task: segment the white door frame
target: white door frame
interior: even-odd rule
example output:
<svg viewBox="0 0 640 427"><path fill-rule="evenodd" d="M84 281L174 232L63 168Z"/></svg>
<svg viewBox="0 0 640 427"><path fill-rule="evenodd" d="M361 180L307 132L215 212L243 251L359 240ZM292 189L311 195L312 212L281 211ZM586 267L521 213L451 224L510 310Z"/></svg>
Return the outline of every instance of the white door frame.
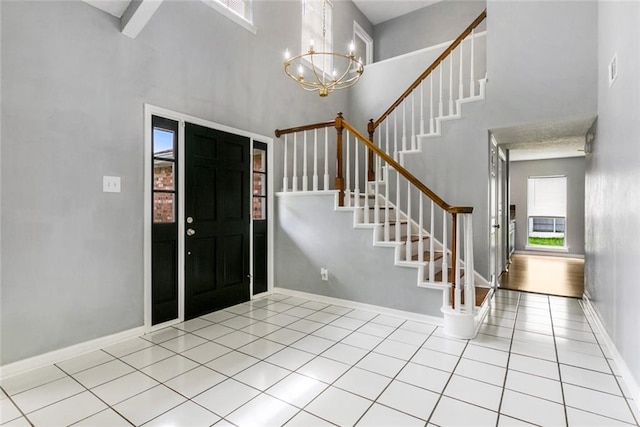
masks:
<svg viewBox="0 0 640 427"><path fill-rule="evenodd" d="M186 114L144 103L144 210L143 278L144 288L144 329L146 333L174 324L184 321L185 286L184 267L185 233L184 179L185 175L184 164L185 122L249 138L251 146L249 151L253 154L253 140L267 144L267 202L268 287L267 293L272 292L274 280L273 257L274 210L273 185L273 138L234 128ZM177 190L178 198L177 214L178 232L178 318L157 325L151 326L151 253L152 205L151 196L153 159L152 158L152 119L153 115L178 121L178 186ZM253 221L251 218L250 227L250 273L253 277ZM250 298L253 299L253 280L250 280ZM248 194L252 196L252 178L249 182L250 188Z"/></svg>

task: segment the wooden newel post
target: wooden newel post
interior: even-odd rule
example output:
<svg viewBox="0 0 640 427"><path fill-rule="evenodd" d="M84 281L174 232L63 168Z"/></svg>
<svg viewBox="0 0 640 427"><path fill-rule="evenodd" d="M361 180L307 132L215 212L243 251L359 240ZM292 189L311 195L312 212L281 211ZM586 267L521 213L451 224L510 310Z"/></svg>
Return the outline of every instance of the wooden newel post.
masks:
<svg viewBox="0 0 640 427"><path fill-rule="evenodd" d="M369 149L368 162L368 166L367 164L368 169L367 178L369 182L375 181L374 155L373 150ZM374 138L375 126L372 118L370 120L367 127L368 128L369 140L373 145L374 142Z"/></svg>
<svg viewBox="0 0 640 427"><path fill-rule="evenodd" d="M451 264L449 275L449 282L452 283L451 292L451 298L452 304L455 308L455 295L456 281L455 283L456 275L457 249L457 214L452 212L452 228L451 259Z"/></svg>
<svg viewBox="0 0 640 427"><path fill-rule="evenodd" d="M334 184L335 189L339 190L339 206L344 206L345 188L343 173L343 155L342 140L344 127L343 126L343 114L339 112L335 120L335 127L337 132L336 155L336 175L335 179Z"/></svg>

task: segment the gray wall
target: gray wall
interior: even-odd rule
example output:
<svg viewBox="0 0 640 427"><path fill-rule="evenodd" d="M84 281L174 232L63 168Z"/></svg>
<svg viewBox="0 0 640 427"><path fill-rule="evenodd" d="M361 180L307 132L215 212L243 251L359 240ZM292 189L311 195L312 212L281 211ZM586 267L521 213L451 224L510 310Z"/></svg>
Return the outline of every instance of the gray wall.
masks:
<svg viewBox="0 0 640 427"><path fill-rule="evenodd" d="M640 312L637 304L640 299L640 289L638 285L640 250L640 221L637 216L640 211L640 114L640 58L637 54L640 50L640 2L600 2L598 28L598 127L593 153L586 158L586 190L585 283L586 291L602 319L609 334L636 380L636 384L640 383ZM619 75L614 85L609 87L606 68L617 51Z"/></svg>
<svg viewBox="0 0 640 427"><path fill-rule="evenodd" d="M417 287L418 269L394 266L395 248L373 247L373 231L369 229L354 229L353 224L353 212L335 212L335 195L324 195L288 196L276 197L276 211L277 221L275 258L281 260L276 267L276 281L279 287L418 313L441 317L442 291ZM322 281L320 275L321 266L329 270L329 281Z"/></svg>
<svg viewBox="0 0 640 427"><path fill-rule="evenodd" d="M2 2L2 176L1 180L2 226L1 319L2 348L1 365L143 325L143 106L145 102L256 133L271 135L274 129L331 119L347 102L347 93L336 93L324 99L302 90L282 73L282 53L287 46L294 51L300 46L300 2L253 2L257 37L199 1L165 1L135 41L119 33L119 20L80 1L23 2ZM371 26L351 2L336 2L336 40L351 40L353 17L370 32ZM102 193L102 175L122 176L121 194ZM280 182L280 143L276 140L276 183Z"/></svg>
<svg viewBox="0 0 640 427"><path fill-rule="evenodd" d="M585 188L585 159L581 157L571 158L509 162L510 205L516 205L516 250L524 250L527 243L527 178L533 176L567 175L567 196L566 245L570 254L584 254Z"/></svg>
<svg viewBox="0 0 640 427"><path fill-rule="evenodd" d="M416 11L376 25L373 32L374 44L374 61L380 61L427 47L453 40L486 8L486 1L464 1L444 0ZM487 27L483 23L477 30L483 31Z"/></svg>
<svg viewBox="0 0 640 427"><path fill-rule="evenodd" d="M489 256L488 188L489 176L488 168L489 146L485 102L464 105L462 120L442 122L442 137L426 139L423 144L423 153L418 155L406 155L405 167L450 205L457 206L473 206L474 256L474 269L486 279L490 279Z"/></svg>
<svg viewBox="0 0 640 427"><path fill-rule="evenodd" d="M487 51L487 57L489 83L487 87L490 113L490 127L504 127L522 124L592 117L596 115L597 51L596 47L597 5L596 1L517 1L487 0L487 25L489 29Z"/></svg>

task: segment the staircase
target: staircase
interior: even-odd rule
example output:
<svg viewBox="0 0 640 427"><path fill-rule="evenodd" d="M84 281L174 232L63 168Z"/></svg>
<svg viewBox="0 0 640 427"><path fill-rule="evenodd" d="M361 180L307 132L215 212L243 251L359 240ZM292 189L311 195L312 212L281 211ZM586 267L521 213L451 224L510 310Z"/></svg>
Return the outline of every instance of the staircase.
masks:
<svg viewBox="0 0 640 427"><path fill-rule="evenodd" d="M460 117L462 104L484 99L484 79L474 80L473 31L486 16L484 11L402 95L378 120L371 120L368 125L368 137L362 134L339 113L335 120L276 131L276 137L283 139L283 192L323 192L336 190L335 210L352 214L354 228L371 230L373 246L394 248L394 265L416 270L418 288L441 290L445 331L450 337L473 338L486 312L492 291L487 281L474 271L472 213L474 208L449 205L403 166L404 155L422 152L422 139L439 135L441 122ZM330 147L337 157L333 189L329 184L330 171L328 162ZM463 68L465 44L470 52L470 70ZM324 174L319 174L318 163L324 163ZM467 75L469 84L467 89L463 81ZM454 70L457 66L458 79L454 80ZM453 61L456 54L459 59L457 64Z"/></svg>

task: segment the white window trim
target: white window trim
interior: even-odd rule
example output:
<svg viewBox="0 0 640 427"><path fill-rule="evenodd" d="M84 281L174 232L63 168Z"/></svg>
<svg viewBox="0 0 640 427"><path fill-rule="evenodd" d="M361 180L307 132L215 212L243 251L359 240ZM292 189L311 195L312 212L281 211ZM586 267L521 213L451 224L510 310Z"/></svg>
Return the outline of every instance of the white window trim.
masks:
<svg viewBox="0 0 640 427"><path fill-rule="evenodd" d="M257 34L257 27L249 20L241 16L227 7L218 0L202 0L204 3L215 10L255 35ZM251 14L253 13L251 9Z"/></svg>
<svg viewBox="0 0 640 427"><path fill-rule="evenodd" d="M333 10L334 6L332 1L326 0L326 3L331 6L329 12L331 15L330 20L331 24L331 28L327 30L325 36L330 45L328 50L329 52L334 51L333 40L334 27L333 14ZM303 37L301 28L300 36L301 44L301 53L305 53L308 52L310 45L310 39L305 40ZM330 70L324 70L322 66L316 64L316 68L324 73L325 77L330 78L332 74L334 64L333 63L329 65ZM311 62L305 57L303 57L301 63L309 70L313 70ZM301 27L304 25L304 2L308 0L301 0L301 12L300 16L301 22ZM314 48L317 52L322 51L321 40L314 40ZM323 0L315 0L320 2Z"/></svg>
<svg viewBox="0 0 640 427"><path fill-rule="evenodd" d="M373 39L354 19L353 34L353 40L355 44L356 37L364 41L366 47L366 51L364 57L364 65L370 65L373 61Z"/></svg>

